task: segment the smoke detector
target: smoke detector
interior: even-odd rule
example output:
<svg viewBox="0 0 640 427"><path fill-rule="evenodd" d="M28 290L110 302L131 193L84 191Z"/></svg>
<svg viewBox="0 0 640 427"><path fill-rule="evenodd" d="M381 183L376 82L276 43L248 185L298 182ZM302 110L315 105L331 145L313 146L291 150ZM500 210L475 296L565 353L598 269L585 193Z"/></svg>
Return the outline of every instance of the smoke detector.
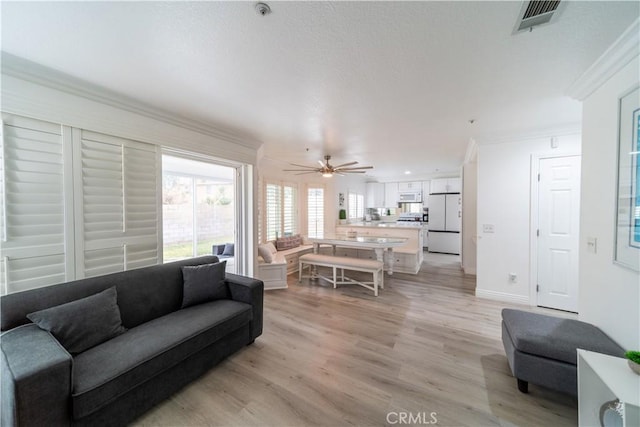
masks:
<svg viewBox="0 0 640 427"><path fill-rule="evenodd" d="M519 33L527 30L532 31L533 27L554 22L557 18L561 9L563 9L566 2L558 0L546 1L531 0L523 3L518 19L514 28L513 34Z"/></svg>
<svg viewBox="0 0 640 427"><path fill-rule="evenodd" d="M262 16L265 16L271 13L271 10L268 4L260 2L255 5L255 9L258 14Z"/></svg>

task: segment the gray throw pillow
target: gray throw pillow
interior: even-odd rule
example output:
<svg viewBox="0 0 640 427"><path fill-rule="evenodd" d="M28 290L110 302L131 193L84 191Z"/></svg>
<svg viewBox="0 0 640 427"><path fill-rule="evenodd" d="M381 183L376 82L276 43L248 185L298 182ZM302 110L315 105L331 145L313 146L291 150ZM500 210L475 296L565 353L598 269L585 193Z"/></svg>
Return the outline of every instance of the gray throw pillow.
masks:
<svg viewBox="0 0 640 427"><path fill-rule="evenodd" d="M222 255L227 256L234 256L234 243L226 243Z"/></svg>
<svg viewBox="0 0 640 427"><path fill-rule="evenodd" d="M226 261L221 262L194 266L186 266L182 267L183 279L183 293L182 308L210 301L229 298L229 292L225 280Z"/></svg>
<svg viewBox="0 0 640 427"><path fill-rule="evenodd" d="M39 327L51 333L70 354L77 354L106 341L126 331L122 324L119 308L117 304L117 292L115 286L96 294L67 303L28 314L27 317Z"/></svg>

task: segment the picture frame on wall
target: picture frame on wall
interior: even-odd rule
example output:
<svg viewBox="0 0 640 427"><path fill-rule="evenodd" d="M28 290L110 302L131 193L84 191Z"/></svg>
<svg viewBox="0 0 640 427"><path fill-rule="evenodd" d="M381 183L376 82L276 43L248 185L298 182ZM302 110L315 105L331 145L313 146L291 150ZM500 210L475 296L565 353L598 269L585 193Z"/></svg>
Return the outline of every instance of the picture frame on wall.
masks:
<svg viewBox="0 0 640 427"><path fill-rule="evenodd" d="M617 201L616 212L616 226L614 262L640 272L640 88L636 88L621 98L619 104L618 161Z"/></svg>

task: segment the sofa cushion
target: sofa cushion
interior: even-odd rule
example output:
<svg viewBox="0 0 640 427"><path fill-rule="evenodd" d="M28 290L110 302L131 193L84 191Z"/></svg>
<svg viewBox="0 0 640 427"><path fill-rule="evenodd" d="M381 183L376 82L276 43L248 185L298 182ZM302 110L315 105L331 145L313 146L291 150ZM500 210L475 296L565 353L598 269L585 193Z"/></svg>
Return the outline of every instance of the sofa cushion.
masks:
<svg viewBox="0 0 640 427"><path fill-rule="evenodd" d="M302 237L298 234L288 237L284 237L276 239L276 247L278 251L281 251L295 248L301 245L302 241Z"/></svg>
<svg viewBox="0 0 640 427"><path fill-rule="evenodd" d="M214 300L228 298L229 294L225 280L226 261L216 263L194 266L186 266L182 267L183 278L184 282L183 289L183 293L182 308Z"/></svg>
<svg viewBox="0 0 640 427"><path fill-rule="evenodd" d="M224 245L224 249L222 255L225 256L233 257L234 255L234 243L227 243Z"/></svg>
<svg viewBox="0 0 640 427"><path fill-rule="evenodd" d="M511 309L503 309L502 314L504 324L515 349L521 352L562 361L573 365L577 365L577 348L622 357L623 349L598 328L591 324L571 319L561 318L540 314Z"/></svg>
<svg viewBox="0 0 640 427"><path fill-rule="evenodd" d="M72 402L74 419L79 419L94 412L114 399L154 376L172 367L191 355L214 343L223 337L249 323L252 319L252 305L231 300L218 300L180 310L133 328L121 335L78 355L73 362L73 383Z"/></svg>
<svg viewBox="0 0 640 427"><path fill-rule="evenodd" d="M32 321L42 329L51 333L70 354L77 354L106 341L124 332L117 300L117 292L114 286L99 293L70 302L28 314L27 318Z"/></svg>
<svg viewBox="0 0 640 427"><path fill-rule="evenodd" d="M262 244L258 246L258 251L259 255L263 258L264 262L269 264L273 262L273 258L277 251L273 244L269 242L269 243Z"/></svg>

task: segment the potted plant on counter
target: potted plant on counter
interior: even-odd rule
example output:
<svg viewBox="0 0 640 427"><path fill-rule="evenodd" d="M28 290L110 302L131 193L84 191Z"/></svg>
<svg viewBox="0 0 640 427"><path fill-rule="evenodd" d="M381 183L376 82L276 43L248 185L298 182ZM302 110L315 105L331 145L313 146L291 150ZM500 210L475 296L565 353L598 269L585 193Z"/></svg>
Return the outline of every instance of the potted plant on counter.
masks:
<svg viewBox="0 0 640 427"><path fill-rule="evenodd" d="M640 375L640 351L626 351L625 356L628 360L628 364L632 371L633 371L637 374Z"/></svg>
<svg viewBox="0 0 640 427"><path fill-rule="evenodd" d="M344 209L340 209L339 212L339 224L346 224L347 222L346 210Z"/></svg>

